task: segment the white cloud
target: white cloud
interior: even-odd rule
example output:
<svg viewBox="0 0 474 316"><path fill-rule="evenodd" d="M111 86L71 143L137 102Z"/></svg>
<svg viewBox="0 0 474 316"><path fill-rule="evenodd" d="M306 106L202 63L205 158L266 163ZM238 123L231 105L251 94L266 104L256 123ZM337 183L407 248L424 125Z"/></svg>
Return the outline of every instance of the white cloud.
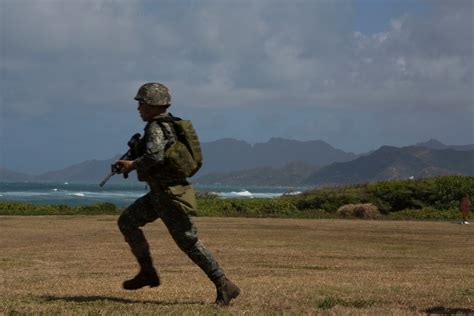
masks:
<svg viewBox="0 0 474 316"><path fill-rule="evenodd" d="M106 107L129 106L136 90L143 81L161 81L171 86L175 104L220 107L229 105L268 104L299 106L374 108L395 107L442 109L472 110L473 58L472 2L460 0L449 6L445 1L433 2L433 10L422 15L406 15L391 20L387 31L376 34L353 33L352 21L356 13L350 1L206 1L194 2L103 0L54 1L4 0L2 4L2 108L29 113L50 111L62 106L76 104L86 107Z"/></svg>
<svg viewBox="0 0 474 316"><path fill-rule="evenodd" d="M356 56L360 56L360 63L355 60L354 65L357 70L361 89L379 88L376 94L361 95L361 99L356 101L362 105L378 104L382 106L407 107L453 111L459 110L472 111L474 103L472 92L473 80L473 49L471 45L473 40L472 15L466 13L470 7L472 12L472 2L465 1L464 6L454 7L441 5L433 9L433 14L421 17L412 15L403 17L392 21L390 29L383 33L372 35L354 34ZM459 37L456 31L463 27L463 35ZM370 58L370 67L365 66ZM456 16L456 21L450 18ZM455 51L454 46L460 48Z"/></svg>

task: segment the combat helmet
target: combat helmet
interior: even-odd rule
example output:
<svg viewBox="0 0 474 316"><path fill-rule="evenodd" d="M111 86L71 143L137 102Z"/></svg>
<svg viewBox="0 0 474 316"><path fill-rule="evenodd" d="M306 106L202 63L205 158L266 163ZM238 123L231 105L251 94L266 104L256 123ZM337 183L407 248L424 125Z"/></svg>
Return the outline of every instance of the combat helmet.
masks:
<svg viewBox="0 0 474 316"><path fill-rule="evenodd" d="M149 105L156 106L169 106L171 103L171 97L169 89L164 85L160 83L156 83L152 82L153 83L147 83L141 86L138 91L134 99L145 103Z"/></svg>

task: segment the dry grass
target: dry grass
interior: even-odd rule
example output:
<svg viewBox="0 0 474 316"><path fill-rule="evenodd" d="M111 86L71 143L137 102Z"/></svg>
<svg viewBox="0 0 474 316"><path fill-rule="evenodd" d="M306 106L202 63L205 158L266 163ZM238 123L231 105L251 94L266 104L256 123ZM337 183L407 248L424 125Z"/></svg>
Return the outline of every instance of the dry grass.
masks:
<svg viewBox="0 0 474 316"><path fill-rule="evenodd" d="M387 221L262 219L228 218L199 218L195 220L202 240L215 255L231 278L242 287L242 294L229 308L216 308L212 304L215 295L213 286L199 269L177 249L160 221L147 225L145 232L151 244L155 261L161 273L163 285L154 289L148 288L133 292L121 290L120 285L124 279L135 274L137 267L129 250L116 227L116 218L111 216L78 217L74 216L42 217L0 217L0 314L149 315L244 314L248 315L275 314L331 314L409 315L430 312L457 312L461 314L474 314L474 226L437 222L409 222Z"/></svg>
<svg viewBox="0 0 474 316"><path fill-rule="evenodd" d="M342 206L337 210L337 214L343 217L348 218L375 219L379 217L380 213L378 209L374 204L370 203L366 203L364 204L347 204Z"/></svg>

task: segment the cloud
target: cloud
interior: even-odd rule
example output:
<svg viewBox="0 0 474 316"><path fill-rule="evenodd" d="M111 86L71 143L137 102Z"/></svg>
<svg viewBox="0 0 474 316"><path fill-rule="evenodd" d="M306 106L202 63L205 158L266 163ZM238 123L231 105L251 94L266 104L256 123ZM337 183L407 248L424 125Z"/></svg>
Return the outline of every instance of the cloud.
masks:
<svg viewBox="0 0 474 316"><path fill-rule="evenodd" d="M437 3L430 15L422 16L407 15L391 21L391 26L386 32L375 34L355 34L355 46L354 73L357 83L353 85L363 91L369 92L370 88L374 88L375 93L370 93L365 97L356 98L361 104L373 102L381 104L385 98L385 105L398 106L406 106L420 108L442 110L473 110L473 96L471 91L473 84L473 56L472 1L456 1L456 5L447 7L443 1Z"/></svg>
<svg viewBox="0 0 474 316"><path fill-rule="evenodd" d="M3 0L2 5L2 41L1 64L2 108L7 111L33 115L46 113L65 106L81 106L85 108L124 108L129 106L138 86L145 81L162 81L171 87L175 104L211 107L267 105L368 109L401 108L424 108L428 110L473 111L473 56L472 1L428 1L429 9L421 15L406 14L387 22L388 28L379 34L353 33L353 22L356 11L351 1L205 1L142 1L134 0L24 1Z"/></svg>

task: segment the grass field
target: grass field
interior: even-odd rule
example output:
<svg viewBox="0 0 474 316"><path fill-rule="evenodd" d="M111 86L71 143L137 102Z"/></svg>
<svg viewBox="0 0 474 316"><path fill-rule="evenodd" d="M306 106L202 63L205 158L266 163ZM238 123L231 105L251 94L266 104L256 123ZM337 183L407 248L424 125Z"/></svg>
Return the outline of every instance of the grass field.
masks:
<svg viewBox="0 0 474 316"><path fill-rule="evenodd" d="M138 267L116 227L116 216L40 216L36 217L2 216L0 220L0 314L12 315L23 314L153 315L170 314L178 315L215 314L263 315L294 314L343 314L402 315L437 313L474 314L474 225L461 225L445 222L271 219L225 218L195 218L202 242L212 251L227 273L242 289L242 295L227 308L213 307L215 290L204 274L177 248L160 221L147 225L144 230L151 244L153 256L162 278L162 285L157 288L128 292L121 289L121 282L136 273Z"/></svg>

